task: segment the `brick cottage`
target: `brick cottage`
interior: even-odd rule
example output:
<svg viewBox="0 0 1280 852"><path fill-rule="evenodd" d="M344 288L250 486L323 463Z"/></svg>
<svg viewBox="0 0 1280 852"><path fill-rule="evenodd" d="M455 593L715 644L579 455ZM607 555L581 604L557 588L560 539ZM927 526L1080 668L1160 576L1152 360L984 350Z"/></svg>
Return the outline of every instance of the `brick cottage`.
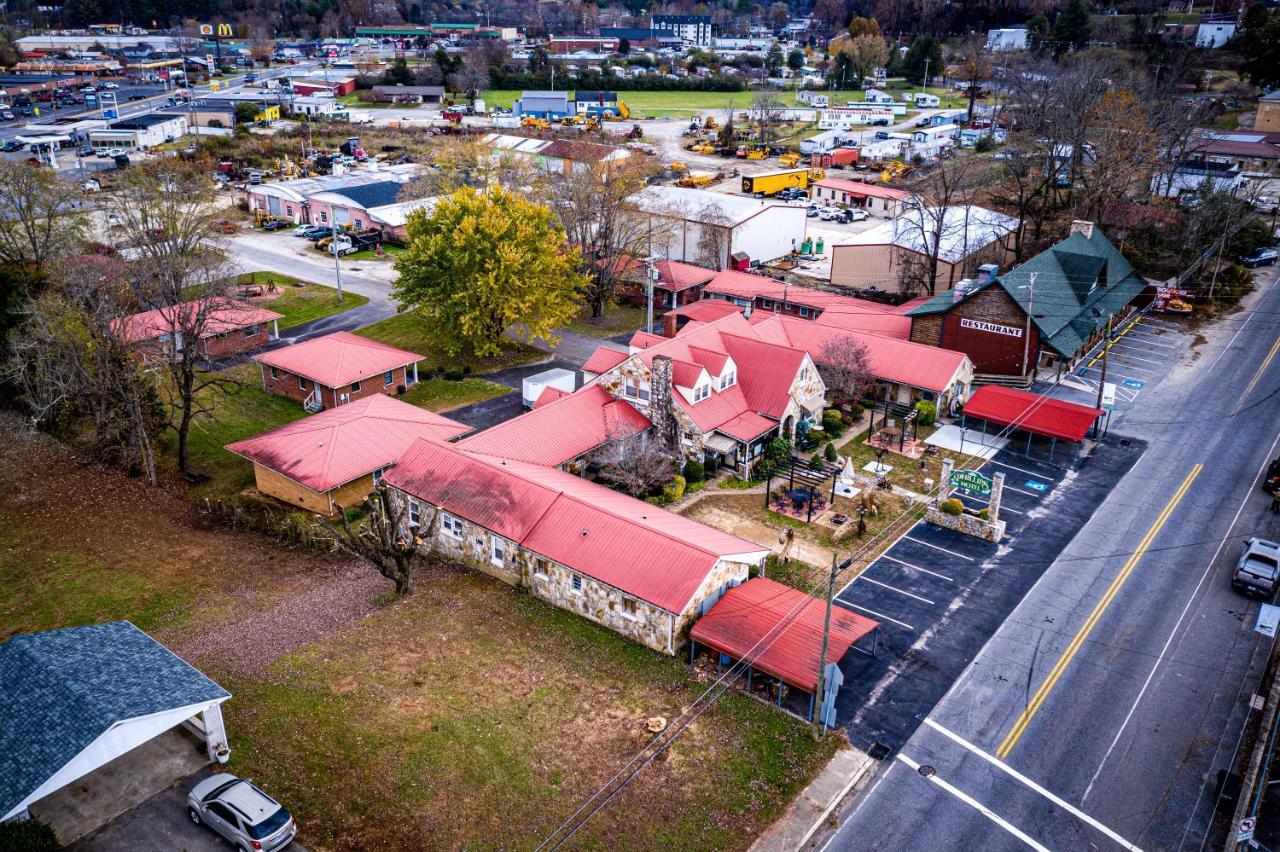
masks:
<svg viewBox="0 0 1280 852"><path fill-rule="evenodd" d="M310 411L339 406L373 394L398 394L418 382L417 363L423 356L347 332L336 332L315 339L255 356L262 369L263 387L270 392L299 401Z"/></svg>

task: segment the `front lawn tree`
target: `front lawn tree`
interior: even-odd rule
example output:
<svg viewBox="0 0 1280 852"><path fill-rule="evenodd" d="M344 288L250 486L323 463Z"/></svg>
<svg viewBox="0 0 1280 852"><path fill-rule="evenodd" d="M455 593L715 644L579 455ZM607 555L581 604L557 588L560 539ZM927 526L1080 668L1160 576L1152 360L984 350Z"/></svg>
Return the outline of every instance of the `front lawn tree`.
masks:
<svg viewBox="0 0 1280 852"><path fill-rule="evenodd" d="M482 358L502 352L508 329L513 327L518 338L557 341L556 331L577 315L579 294L587 288L588 280L578 272L582 261L578 248L567 245L565 232L550 209L502 187L482 192L467 187L440 201L432 211L418 210L410 214L407 224L407 250L394 262L399 276L393 292L403 309L418 312L433 340L444 352L454 356L466 351Z"/></svg>
<svg viewBox="0 0 1280 852"><path fill-rule="evenodd" d="M394 595L398 598L412 593L412 571L421 546L434 541L439 522L439 511L430 505L418 503L417 523L412 522L408 498L396 498L385 483L379 483L364 501L367 517L354 526L343 508L338 506L341 530L336 540L339 548L365 562L394 583Z"/></svg>
<svg viewBox="0 0 1280 852"><path fill-rule="evenodd" d="M863 343L851 336L832 337L825 343L817 360L818 371L836 403L843 405L857 404L874 388L875 378L870 366L869 351Z"/></svg>

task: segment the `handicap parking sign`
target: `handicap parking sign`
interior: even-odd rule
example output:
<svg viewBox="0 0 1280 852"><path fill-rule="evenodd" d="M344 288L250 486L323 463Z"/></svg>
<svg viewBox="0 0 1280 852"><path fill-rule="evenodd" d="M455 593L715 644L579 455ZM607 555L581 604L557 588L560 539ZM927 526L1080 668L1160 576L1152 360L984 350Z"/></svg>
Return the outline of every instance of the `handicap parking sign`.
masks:
<svg viewBox="0 0 1280 852"><path fill-rule="evenodd" d="M1026 487L1040 492L1044 492L1048 490L1048 484L1034 480L1028 480L1024 483Z"/></svg>
<svg viewBox="0 0 1280 852"><path fill-rule="evenodd" d="M1126 388L1135 389L1141 389L1146 385L1142 381L1131 379L1127 379L1122 382Z"/></svg>

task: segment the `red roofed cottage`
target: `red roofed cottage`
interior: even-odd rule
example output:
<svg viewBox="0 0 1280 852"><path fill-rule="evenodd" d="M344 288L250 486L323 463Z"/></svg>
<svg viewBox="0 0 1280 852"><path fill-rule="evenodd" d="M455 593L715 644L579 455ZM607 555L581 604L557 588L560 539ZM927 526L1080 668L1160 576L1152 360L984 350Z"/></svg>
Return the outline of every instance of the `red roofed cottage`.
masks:
<svg viewBox="0 0 1280 852"><path fill-rule="evenodd" d="M420 439L384 478L398 499L408 501L407 523L418 531L433 530L422 545L464 560L482 571L665 654L674 654L706 601L748 578L750 567L762 565L768 549L555 469L468 451L464 445Z"/></svg>
<svg viewBox="0 0 1280 852"><path fill-rule="evenodd" d="M198 355L203 359L214 360L259 348L277 337L277 321L282 318L282 314L228 298L217 297L149 310L112 321L112 331L148 355L173 357L187 345L186 337L192 332L198 332Z"/></svg>
<svg viewBox="0 0 1280 852"><path fill-rule="evenodd" d="M263 386L267 391L301 401L309 412L339 406L372 394L394 394L414 385L418 381L417 364L423 356L347 332L336 332L315 339L255 356L262 368Z"/></svg>
<svg viewBox="0 0 1280 852"><path fill-rule="evenodd" d="M381 394L377 394L282 426L225 447L252 462L258 491L313 512L332 514L337 506L356 507L371 491L385 469L393 465L415 441L423 437L449 441L470 430L469 426Z"/></svg>

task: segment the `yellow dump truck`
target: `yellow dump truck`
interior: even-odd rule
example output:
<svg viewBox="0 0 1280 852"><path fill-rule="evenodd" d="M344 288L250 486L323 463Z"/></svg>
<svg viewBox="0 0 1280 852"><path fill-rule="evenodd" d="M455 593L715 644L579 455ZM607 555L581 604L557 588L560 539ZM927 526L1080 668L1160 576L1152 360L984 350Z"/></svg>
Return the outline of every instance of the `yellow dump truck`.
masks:
<svg viewBox="0 0 1280 852"><path fill-rule="evenodd" d="M809 170L801 168L764 173L752 176L742 176L742 193L760 196L771 196L784 189L791 188L807 189L810 182L810 175Z"/></svg>

